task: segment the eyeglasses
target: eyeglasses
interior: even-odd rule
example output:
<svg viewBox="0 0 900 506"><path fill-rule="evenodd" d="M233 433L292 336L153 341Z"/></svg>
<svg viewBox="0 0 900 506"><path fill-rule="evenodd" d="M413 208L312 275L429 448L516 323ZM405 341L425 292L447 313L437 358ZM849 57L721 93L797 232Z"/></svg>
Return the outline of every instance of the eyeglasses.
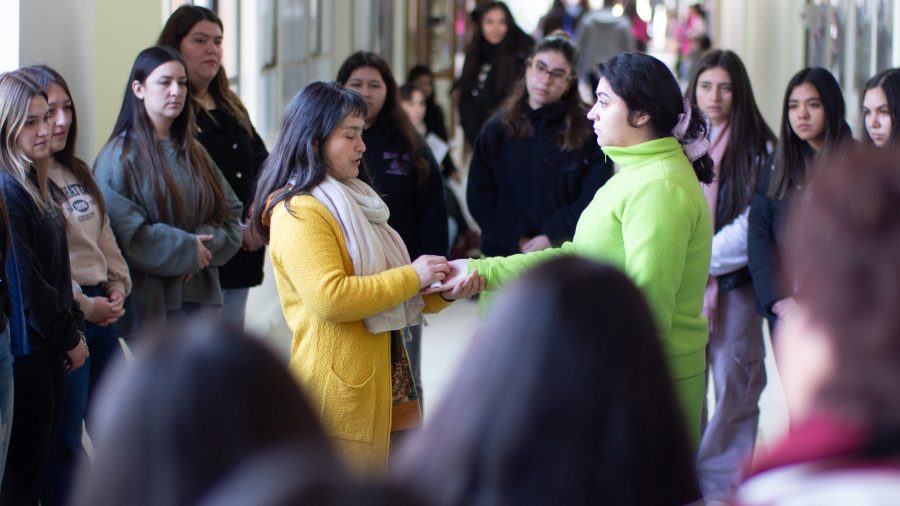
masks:
<svg viewBox="0 0 900 506"><path fill-rule="evenodd" d="M536 72L537 72L539 76L548 78L552 82L557 83L568 82L574 77L561 69L550 70L542 61L532 61L528 67Z"/></svg>

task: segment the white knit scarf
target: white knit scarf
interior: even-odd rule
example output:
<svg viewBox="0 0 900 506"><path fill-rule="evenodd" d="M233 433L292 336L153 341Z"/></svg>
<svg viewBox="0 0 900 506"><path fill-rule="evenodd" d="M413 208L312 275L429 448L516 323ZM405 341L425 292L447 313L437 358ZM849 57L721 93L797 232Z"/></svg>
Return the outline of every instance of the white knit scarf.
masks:
<svg viewBox="0 0 900 506"><path fill-rule="evenodd" d="M399 234L388 225L389 210L387 205L369 185L355 178L339 180L327 175L325 179L311 191L311 195L323 204L332 214L339 223L344 236L347 249L353 264L354 274L362 276L378 274L386 270L411 264L409 254ZM421 313L424 303L422 296L416 293L412 298L397 306L385 310L364 320L368 331L375 334L421 324Z"/></svg>

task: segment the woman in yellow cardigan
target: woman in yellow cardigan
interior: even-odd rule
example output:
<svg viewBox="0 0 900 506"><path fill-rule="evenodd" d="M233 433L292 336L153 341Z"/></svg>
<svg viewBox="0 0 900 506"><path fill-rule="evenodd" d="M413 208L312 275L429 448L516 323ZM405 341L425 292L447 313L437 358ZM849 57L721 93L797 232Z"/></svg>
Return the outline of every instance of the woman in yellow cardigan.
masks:
<svg viewBox="0 0 900 506"><path fill-rule="evenodd" d="M387 225L388 208L369 185L358 179L365 146L361 138L367 106L361 96L332 82L317 82L302 89L286 108L279 137L260 174L253 205L253 227L268 243L283 312L293 335L290 365L304 387L326 430L353 467L365 472L384 470L390 448L402 431L419 426L421 417L402 339L408 326L419 324L422 312L438 312L455 298L468 297L484 288L476 272L447 292L433 294L450 271L446 258L424 254L411 263L401 237Z"/></svg>

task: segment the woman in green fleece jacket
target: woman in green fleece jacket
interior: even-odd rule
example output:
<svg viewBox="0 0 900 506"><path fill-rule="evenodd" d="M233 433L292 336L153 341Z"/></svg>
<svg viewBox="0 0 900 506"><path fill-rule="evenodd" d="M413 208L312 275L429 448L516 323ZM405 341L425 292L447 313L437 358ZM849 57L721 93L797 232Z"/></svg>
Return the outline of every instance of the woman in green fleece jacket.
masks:
<svg viewBox="0 0 900 506"><path fill-rule="evenodd" d="M451 284L464 273L475 270L487 280L487 290L495 290L530 266L561 253L573 253L601 260L621 268L642 290L654 313L672 376L683 407L688 429L697 443L699 439L701 408L704 394L705 348L707 341L707 323L701 314L703 295L710 261L712 229L707 203L699 183L712 181L712 160L706 155L708 123L701 112L683 99L678 85L668 68L656 58L636 53L623 53L598 66L597 102L589 113L603 153L620 166L620 171L599 190L578 221L573 240L553 249L501 258L453 261L452 266L456 274L446 283Z"/></svg>

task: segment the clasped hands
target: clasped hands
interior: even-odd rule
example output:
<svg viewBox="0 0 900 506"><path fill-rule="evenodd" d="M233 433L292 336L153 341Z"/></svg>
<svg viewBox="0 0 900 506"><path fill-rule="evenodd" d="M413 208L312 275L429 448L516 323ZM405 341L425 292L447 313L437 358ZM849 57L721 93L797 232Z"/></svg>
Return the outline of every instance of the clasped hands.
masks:
<svg viewBox="0 0 900 506"><path fill-rule="evenodd" d="M486 281L475 271L468 273L468 259L463 259L448 261L444 256L422 255L411 263L419 278L419 286L422 294L435 293L439 292L444 299L453 300L470 297L484 290Z"/></svg>
<svg viewBox="0 0 900 506"><path fill-rule="evenodd" d="M92 297L94 303L93 310L90 315L85 315L85 319L100 326L106 326L115 322L125 314L124 304L125 296L120 290L111 290L106 297L100 296L96 297Z"/></svg>

